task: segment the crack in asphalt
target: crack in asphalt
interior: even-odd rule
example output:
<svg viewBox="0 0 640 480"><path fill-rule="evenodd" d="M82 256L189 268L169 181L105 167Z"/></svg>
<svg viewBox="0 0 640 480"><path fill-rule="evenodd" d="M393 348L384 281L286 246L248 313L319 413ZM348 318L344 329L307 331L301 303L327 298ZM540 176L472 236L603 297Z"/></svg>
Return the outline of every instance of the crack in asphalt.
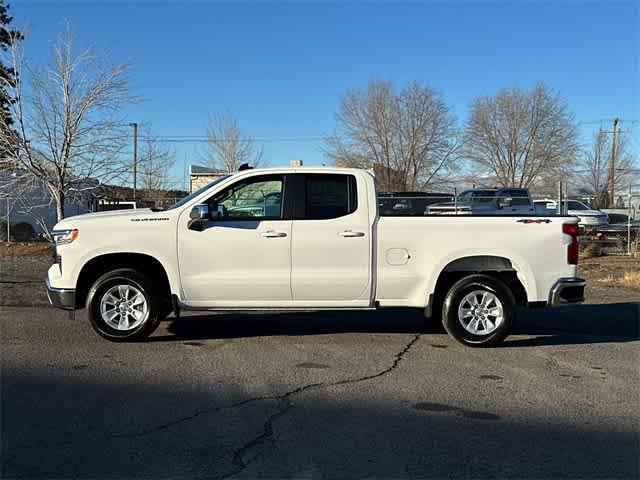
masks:
<svg viewBox="0 0 640 480"><path fill-rule="evenodd" d="M284 407L280 409L275 413L268 417L264 424L263 431L262 433L245 444L234 452L232 459L232 463L235 467L234 470L216 478L221 480L229 478L234 476L246 469L250 462L246 462L243 458L243 454L264 441L273 436L273 423L279 418L285 415L287 412L293 408L293 404L287 401Z"/></svg>
<svg viewBox="0 0 640 480"><path fill-rule="evenodd" d="M273 423L294 408L289 399L308 390L359 383L384 376L397 369L404 357L417 342L423 334L415 334L413 338L395 355L392 364L388 367L376 373L360 377L329 382L314 383L303 385L279 395L252 397L229 405L200 410L194 413L138 432L130 433L110 434L109 438L135 438L152 434L195 419L201 416L219 412L225 410L234 409L255 402L272 400L284 403L276 412L268 417L264 423L262 433L245 443L233 452L231 461L235 468L230 472L213 478L223 480L238 474L247 468L250 462L243 459L245 453L273 436ZM9 464L13 460L14 454L5 459ZM73 444L75 440L68 440L65 444Z"/></svg>
<svg viewBox="0 0 640 480"><path fill-rule="evenodd" d="M421 334L416 334L411 341L407 343L403 349L394 356L394 360L391 366L377 373L353 379L348 379L325 383L317 383L307 384L296 388L279 395L262 396L254 397L237 402L228 405L199 410L190 415L184 416L174 420L143 430L137 432L114 434L110 436L113 438L131 438L145 436L197 418L201 416L219 412L224 410L233 409L252 403L260 401L279 400L285 400L294 395L296 395L310 389L343 385L365 381L380 377L385 375L397 368L403 357L421 337Z"/></svg>
<svg viewBox="0 0 640 480"><path fill-rule="evenodd" d="M112 438L131 438L145 436L194 419L201 416L219 412L223 410L234 409L252 403L260 401L277 400L284 400L291 396L308 389L321 386L321 382L302 386L280 395L268 396L261 396L249 398L229 405L200 410L190 415L179 418L153 427L148 429L133 433L115 434L111 435Z"/></svg>
<svg viewBox="0 0 640 480"><path fill-rule="evenodd" d="M287 400L292 396L311 389L359 383L384 376L395 370L399 365L403 358L407 353L420 338L422 334L416 334L411 341L407 343L403 349L395 355L394 360L390 366L385 369L373 374L351 379L347 379L333 382L310 384L303 386L282 395L278 398L286 401L285 406L280 409L269 417L265 421L262 433L243 445L234 452L232 459L232 463L236 468L232 471L220 476L214 478L222 480L232 477L240 473L247 468L250 462L246 462L243 458L243 454L273 436L273 423L293 408L293 404Z"/></svg>

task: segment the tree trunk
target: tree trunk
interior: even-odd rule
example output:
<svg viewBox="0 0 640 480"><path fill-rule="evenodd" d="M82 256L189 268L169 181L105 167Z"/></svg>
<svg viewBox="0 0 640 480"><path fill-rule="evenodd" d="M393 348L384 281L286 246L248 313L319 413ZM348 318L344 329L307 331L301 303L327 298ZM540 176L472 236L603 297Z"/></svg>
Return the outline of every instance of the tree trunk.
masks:
<svg viewBox="0 0 640 480"><path fill-rule="evenodd" d="M59 191L54 194L54 198L56 205L56 210L57 222L59 222L64 219L64 212L65 196L64 191Z"/></svg>

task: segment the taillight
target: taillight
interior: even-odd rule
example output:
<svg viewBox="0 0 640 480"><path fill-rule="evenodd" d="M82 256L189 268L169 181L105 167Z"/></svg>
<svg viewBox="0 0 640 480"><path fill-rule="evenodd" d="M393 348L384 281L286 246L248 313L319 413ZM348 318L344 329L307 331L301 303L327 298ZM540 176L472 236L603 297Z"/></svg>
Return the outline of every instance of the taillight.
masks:
<svg viewBox="0 0 640 480"><path fill-rule="evenodd" d="M567 253L567 260L568 264L574 265L578 265L579 253L579 247L578 238L579 228L578 224L563 224L562 227L563 233L571 236L571 242L568 246Z"/></svg>

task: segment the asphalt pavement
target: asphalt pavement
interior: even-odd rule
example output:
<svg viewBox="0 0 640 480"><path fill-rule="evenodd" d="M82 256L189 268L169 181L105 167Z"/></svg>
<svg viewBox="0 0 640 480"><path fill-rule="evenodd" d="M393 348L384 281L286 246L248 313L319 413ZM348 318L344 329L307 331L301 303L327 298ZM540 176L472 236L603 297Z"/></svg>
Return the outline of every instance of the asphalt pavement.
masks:
<svg viewBox="0 0 640 480"><path fill-rule="evenodd" d="M474 349L463 347L413 312L197 315L165 323L148 342L112 344L94 334L82 313L73 315L46 307L0 307L1 348L2 478L168 478L432 478L437 477L508 478L639 478L640 443L639 303L624 303L521 312L516 333L500 348Z"/></svg>

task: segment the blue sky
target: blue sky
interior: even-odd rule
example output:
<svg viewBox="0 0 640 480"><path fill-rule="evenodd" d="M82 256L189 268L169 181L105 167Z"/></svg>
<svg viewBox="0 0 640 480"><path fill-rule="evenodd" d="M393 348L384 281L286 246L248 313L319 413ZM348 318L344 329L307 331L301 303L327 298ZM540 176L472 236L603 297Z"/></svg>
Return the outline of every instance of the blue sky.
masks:
<svg viewBox="0 0 640 480"><path fill-rule="evenodd" d="M150 122L158 135L203 135L210 115L232 111L246 135L273 140L264 143L267 164L284 165L292 158L302 158L307 165L324 161L320 141L276 141L286 137L318 137L334 131L340 96L350 88L365 87L371 77L393 81L399 85L415 79L438 90L462 123L466 117L471 98L492 93L503 87L530 87L540 79L561 92L579 122L597 122L617 116L625 120L640 120L638 93L638 1L474 1L335 3L104 2L12 1L12 12L19 24L29 24L28 56L37 63L45 60L65 18L70 22L79 45L90 45L109 54L113 61L130 61L133 65L130 75L132 91L145 99L127 110L127 121ZM183 178L183 163L198 163L201 144L171 144L179 159L171 174L176 182ZM627 122L633 144L638 151L640 124ZM579 127L585 142L600 125L588 123Z"/></svg>

